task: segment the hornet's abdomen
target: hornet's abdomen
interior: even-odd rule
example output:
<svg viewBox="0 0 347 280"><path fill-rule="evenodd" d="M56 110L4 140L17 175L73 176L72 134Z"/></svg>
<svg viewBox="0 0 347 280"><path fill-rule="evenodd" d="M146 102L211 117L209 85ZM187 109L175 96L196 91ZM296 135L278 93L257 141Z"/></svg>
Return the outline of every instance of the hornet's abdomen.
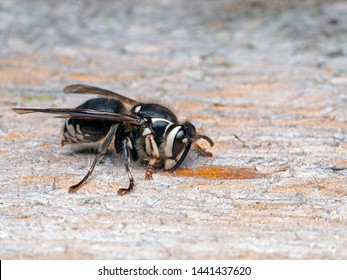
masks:
<svg viewBox="0 0 347 280"><path fill-rule="evenodd" d="M92 142L96 142L100 140L106 136L111 126L114 122L110 121L96 120L78 119L70 118L65 121L61 143L63 145L70 143ZM120 113L125 114L127 111L124 105L119 101L114 99L100 98L95 98L89 100L77 107L81 109L89 109L113 113Z"/></svg>

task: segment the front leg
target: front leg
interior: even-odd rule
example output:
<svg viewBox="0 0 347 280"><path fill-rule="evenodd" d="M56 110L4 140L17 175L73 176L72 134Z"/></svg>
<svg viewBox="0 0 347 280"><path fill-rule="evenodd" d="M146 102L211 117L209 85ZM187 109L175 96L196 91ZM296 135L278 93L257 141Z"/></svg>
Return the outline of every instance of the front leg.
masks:
<svg viewBox="0 0 347 280"><path fill-rule="evenodd" d="M153 180L153 176L152 176L154 172L154 167L157 160L156 158L151 158L147 166L145 175L145 179L148 180Z"/></svg>
<svg viewBox="0 0 347 280"><path fill-rule="evenodd" d="M151 180L153 179L153 175L152 177L154 171L155 165L160 156L159 150L157 144L154 139L154 135L150 134L146 136L145 142L146 152L147 154L150 158L148 165L146 169L145 178L147 180Z"/></svg>

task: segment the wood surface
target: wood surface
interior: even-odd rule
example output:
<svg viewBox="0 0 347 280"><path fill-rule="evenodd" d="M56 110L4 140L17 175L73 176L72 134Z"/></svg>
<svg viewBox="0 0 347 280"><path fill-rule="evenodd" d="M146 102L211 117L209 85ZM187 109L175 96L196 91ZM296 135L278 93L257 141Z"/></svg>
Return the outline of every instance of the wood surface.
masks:
<svg viewBox="0 0 347 280"><path fill-rule="evenodd" d="M284 1L118 1L95 2L83 1L37 1L1 0L0 8L0 259L347 259L347 251L347 3L343 1ZM74 83L85 83L111 89L134 99L156 100L172 107L180 120L191 119L200 132L209 136L215 141L212 158L205 158L192 150L182 167L172 175L157 170L152 181L144 180L145 166L133 161L131 168L136 182L135 191L125 196L117 196L117 189L128 185L122 157L111 150L105 161L98 165L88 184L75 194L68 194L68 187L82 179L93 160L97 145L59 146L63 120L40 114L16 115L11 107L76 107L91 96L65 95L62 87Z"/></svg>

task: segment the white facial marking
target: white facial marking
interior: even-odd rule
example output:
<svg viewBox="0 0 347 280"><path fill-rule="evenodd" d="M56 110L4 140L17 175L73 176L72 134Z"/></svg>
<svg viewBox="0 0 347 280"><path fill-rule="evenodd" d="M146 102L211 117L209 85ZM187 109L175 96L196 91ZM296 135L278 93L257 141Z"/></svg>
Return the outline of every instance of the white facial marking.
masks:
<svg viewBox="0 0 347 280"><path fill-rule="evenodd" d="M174 141L177 133L181 128L181 126L177 126L172 130L170 132L167 136L167 139L166 144L164 148L165 154L168 157L172 157L172 150Z"/></svg>
<svg viewBox="0 0 347 280"><path fill-rule="evenodd" d="M184 152L184 148L177 156L175 160L178 161L180 159Z"/></svg>
<svg viewBox="0 0 347 280"><path fill-rule="evenodd" d="M141 106L138 106L134 109L135 113L137 113L141 110Z"/></svg>
<svg viewBox="0 0 347 280"><path fill-rule="evenodd" d="M182 139L183 144L184 143L187 143L188 142L188 138L186 138Z"/></svg>
<svg viewBox="0 0 347 280"><path fill-rule="evenodd" d="M166 159L164 166L164 170L168 170L172 168L176 163L176 161L172 159Z"/></svg>

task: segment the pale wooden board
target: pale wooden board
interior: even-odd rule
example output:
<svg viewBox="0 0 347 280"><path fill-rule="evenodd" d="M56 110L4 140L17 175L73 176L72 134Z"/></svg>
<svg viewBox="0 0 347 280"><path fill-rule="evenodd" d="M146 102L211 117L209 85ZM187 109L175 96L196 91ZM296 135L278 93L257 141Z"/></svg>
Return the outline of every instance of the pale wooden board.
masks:
<svg viewBox="0 0 347 280"><path fill-rule="evenodd" d="M347 50L347 5L342 1L333 1L321 6L311 1L307 9L285 7L268 1L260 1L260 6L234 1L199 1L200 6L179 1L175 4L146 3L146 10L138 3L119 2L117 8L108 2L102 5L61 1L52 8L34 1L5 1L0 4L1 31L0 74L0 259L194 259L345 259L347 255L347 138L346 134ZM89 97L64 95L61 88L77 81L113 89L132 98L155 99L170 105L183 121L190 117L199 130L214 139L213 158L204 158L192 151L184 164L185 168L228 166L238 170L255 170L267 176L256 179L219 178L214 180L198 177L169 176L162 172L155 173L153 182L144 180L144 167L134 162L132 168L136 183L136 190L128 196L117 197L117 189L128 185L121 156L111 153L105 162L97 167L89 183L76 194L68 194L67 189L83 177L94 156L95 147L60 147L60 134L63 121L42 115L18 116L11 111L11 107L75 107Z"/></svg>

